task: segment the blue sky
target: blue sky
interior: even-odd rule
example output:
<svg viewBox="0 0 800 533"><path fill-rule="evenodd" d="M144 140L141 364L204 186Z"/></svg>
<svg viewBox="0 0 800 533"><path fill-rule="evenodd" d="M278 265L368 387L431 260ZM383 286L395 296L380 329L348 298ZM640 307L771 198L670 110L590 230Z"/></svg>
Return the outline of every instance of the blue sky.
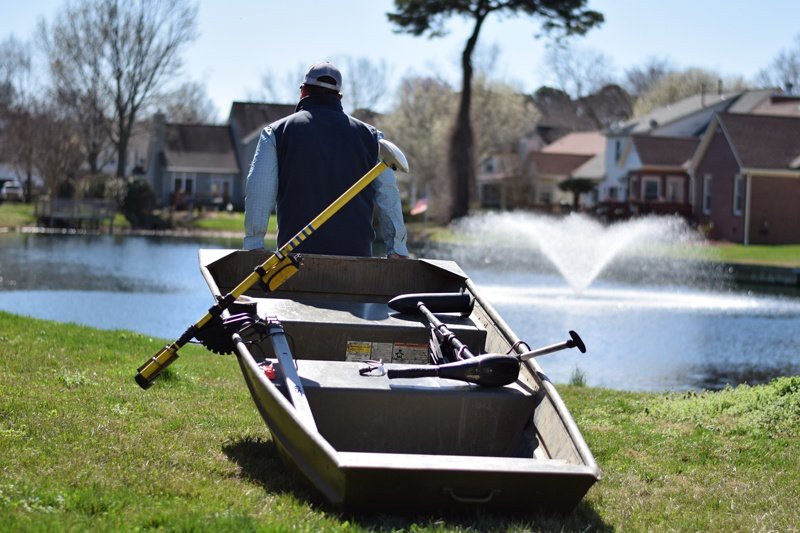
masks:
<svg viewBox="0 0 800 533"><path fill-rule="evenodd" d="M450 36L434 39L394 33L384 14L393 8L392 0L309 0L304 2L285 0L205 0L200 3L199 20L200 38L189 46L182 78L205 82L208 93L224 118L232 100L245 100L261 95L261 78L267 70L282 79L316 61L366 58L375 62L385 60L393 81L413 72L419 74L437 73L455 85L460 81L459 56L470 28L461 18L449 21ZM609 57L618 75L652 57L667 58L678 68L696 66L715 70L724 75L752 78L782 50L797 46L795 39L800 33L800 0L589 0L589 6L605 14L606 24L574 43L580 47L588 47ZM543 62L545 40L533 38L539 24L525 17L501 19L492 15L481 32L482 46L496 45L500 52L494 74L528 92L552 81ZM1 0L0 41L12 34L21 39L29 39L40 16L51 20L65 0ZM286 92L286 101L294 100L294 86Z"/></svg>

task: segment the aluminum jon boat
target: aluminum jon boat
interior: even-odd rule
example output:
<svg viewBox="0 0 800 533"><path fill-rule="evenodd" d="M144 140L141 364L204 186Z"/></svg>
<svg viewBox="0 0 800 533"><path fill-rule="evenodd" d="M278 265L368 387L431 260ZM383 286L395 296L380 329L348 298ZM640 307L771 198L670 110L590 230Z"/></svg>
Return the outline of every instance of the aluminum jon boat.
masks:
<svg viewBox="0 0 800 533"><path fill-rule="evenodd" d="M224 313L224 333L234 350L253 399L286 463L295 468L337 509L437 509L463 505L523 511L571 511L601 475L598 466L563 401L535 360L519 356L532 351L519 340L456 262L422 259L399 260L303 255L301 269L271 293L255 285ZM264 250L200 250L201 271L215 298L227 294L271 254ZM508 360L518 361L518 373L504 384L480 385L480 378L454 377L443 370L481 364L490 369L499 355L479 355L453 363L434 359L442 356L436 333L448 332L451 342L462 344L468 354L502 354ZM388 302L399 295L468 295L470 306L466 312L443 312L434 301L429 313L395 312ZM438 376L404 377L402 370L443 369Z"/></svg>

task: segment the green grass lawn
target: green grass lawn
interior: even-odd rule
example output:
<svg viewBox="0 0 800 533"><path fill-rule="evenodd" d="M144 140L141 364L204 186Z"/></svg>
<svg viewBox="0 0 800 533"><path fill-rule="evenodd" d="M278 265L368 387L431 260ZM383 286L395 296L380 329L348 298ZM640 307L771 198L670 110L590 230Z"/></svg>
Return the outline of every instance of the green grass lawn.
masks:
<svg viewBox="0 0 800 533"><path fill-rule="evenodd" d="M800 377L783 378L768 385L701 394L641 394L571 386L558 387L603 470L603 477L574 512L564 516L510 516L471 511L462 513L342 514L332 511L282 466L268 433L250 399L234 357L214 355L193 344L182 348L181 356L147 392L132 381L137 367L166 341L124 331L104 331L25 318L0 312L0 531L127 530L154 529L206 531L484 531L697 531L795 531L800 521L800 438Z"/></svg>
<svg viewBox="0 0 800 533"><path fill-rule="evenodd" d="M779 266L800 267L800 244L790 245L747 245L724 243L717 243L707 252L701 252L701 255L707 253L709 259L730 263L742 263L761 264Z"/></svg>
<svg viewBox="0 0 800 533"><path fill-rule="evenodd" d="M34 204L23 203L19 202L4 202L0 204L0 227L17 227L35 224L34 208Z"/></svg>

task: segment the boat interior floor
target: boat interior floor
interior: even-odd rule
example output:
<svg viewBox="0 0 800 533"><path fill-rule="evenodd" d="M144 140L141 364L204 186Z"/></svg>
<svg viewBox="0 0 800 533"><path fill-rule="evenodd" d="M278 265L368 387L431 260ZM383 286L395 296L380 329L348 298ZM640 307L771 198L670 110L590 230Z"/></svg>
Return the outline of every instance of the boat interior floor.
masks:
<svg viewBox="0 0 800 533"><path fill-rule="evenodd" d="M297 360L296 364L318 431L339 451L511 457L533 457L538 441L534 438L533 415L540 397L519 382L501 388L486 388L458 381L438 378L396 379L390 380L384 375L362 374L365 363L310 360ZM388 368L401 366L389 363Z"/></svg>

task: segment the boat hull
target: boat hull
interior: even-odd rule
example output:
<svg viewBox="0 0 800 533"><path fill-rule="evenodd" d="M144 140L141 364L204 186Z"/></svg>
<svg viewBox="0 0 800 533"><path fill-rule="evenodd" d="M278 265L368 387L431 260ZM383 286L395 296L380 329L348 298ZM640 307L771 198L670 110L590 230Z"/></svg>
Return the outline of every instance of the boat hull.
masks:
<svg viewBox="0 0 800 533"><path fill-rule="evenodd" d="M523 362L518 382L496 389L440 378L390 379L382 372L358 372L366 367L359 354L383 354L383 369L402 368L416 361L430 331L422 318L394 314L385 304L397 294L468 291L477 302L469 316L439 315L477 353L523 352L525 348L457 265L450 262L306 256L300 271L273 294L251 290L245 295L257 302L259 316L277 316L291 341L295 365L313 420L309 420L293 406L286 382L268 377L264 363L278 363L267 345L254 349L254 340L233 334L238 360L250 393L284 459L307 479L332 506L349 509L411 509L474 506L527 512L533 510L568 511L575 507L600 476L599 468L559 395L535 360ZM202 271L214 295L224 295L267 257L264 252L207 250L200 253Z"/></svg>

